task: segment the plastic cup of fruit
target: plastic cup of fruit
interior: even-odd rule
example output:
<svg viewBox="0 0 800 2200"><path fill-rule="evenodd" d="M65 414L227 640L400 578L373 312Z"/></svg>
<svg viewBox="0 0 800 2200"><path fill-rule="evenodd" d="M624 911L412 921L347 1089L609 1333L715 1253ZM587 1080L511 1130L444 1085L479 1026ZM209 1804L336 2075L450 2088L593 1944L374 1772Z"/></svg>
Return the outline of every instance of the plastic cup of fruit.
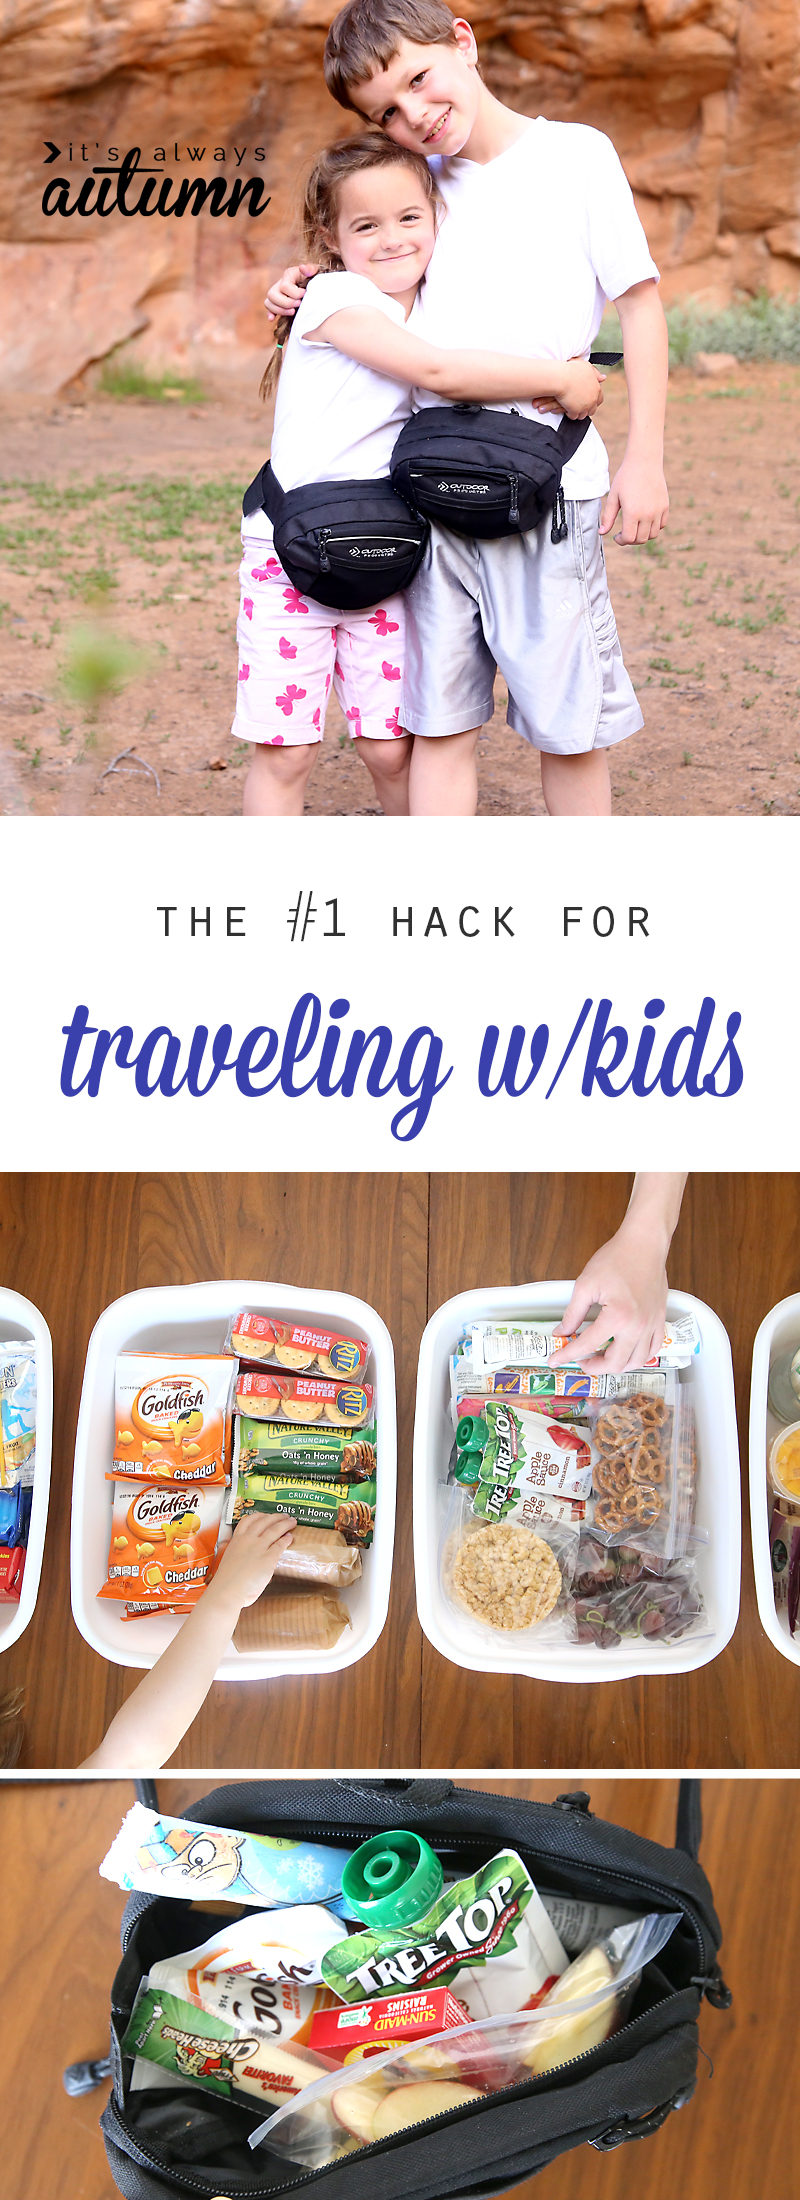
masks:
<svg viewBox="0 0 800 2200"><path fill-rule="evenodd" d="M769 1473L772 1486L776 1494L795 1504L800 1503L800 1419L779 1431L774 1439L769 1456Z"/></svg>

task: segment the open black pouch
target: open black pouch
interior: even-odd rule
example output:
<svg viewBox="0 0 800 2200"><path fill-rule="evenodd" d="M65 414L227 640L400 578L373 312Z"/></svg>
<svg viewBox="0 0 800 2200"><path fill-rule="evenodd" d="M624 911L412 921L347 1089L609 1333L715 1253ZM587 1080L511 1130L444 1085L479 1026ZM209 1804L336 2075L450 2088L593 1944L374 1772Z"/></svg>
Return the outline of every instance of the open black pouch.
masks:
<svg viewBox="0 0 800 2200"><path fill-rule="evenodd" d="M659 1958L646 1967L626 2024L601 2045L541 2076L383 2140L325 2169L308 2172L247 2143L264 2110L212 2099L194 2087L126 2094L131 2067L119 2050L141 1978L157 1959L197 1944L199 1920L189 1903L135 1893L128 1899L122 1923L123 1958L112 1989L111 2056L113 2091L101 2120L109 2165L118 2188L130 2200L164 2200L175 2191L205 2200L237 2200L313 2187L322 2200L423 2200L491 2200L573 2147L589 2142L602 2152L653 2131L694 2092L698 2050L697 2017L703 1994L722 2008L731 2000L716 1963L721 1934L707 1879L697 1861L700 1823L698 1783L682 1783L676 1847L670 1850L591 1816L585 1795L545 1805L460 1788L443 1779L385 1782L253 1782L220 1787L186 1813L201 1823L321 1840L363 1841L377 1830L404 1825L421 1831L443 1858L468 1871L502 1844L515 1847L540 1886L645 1910L679 1912L680 1921ZM213 1929L206 1914L200 1931Z"/></svg>

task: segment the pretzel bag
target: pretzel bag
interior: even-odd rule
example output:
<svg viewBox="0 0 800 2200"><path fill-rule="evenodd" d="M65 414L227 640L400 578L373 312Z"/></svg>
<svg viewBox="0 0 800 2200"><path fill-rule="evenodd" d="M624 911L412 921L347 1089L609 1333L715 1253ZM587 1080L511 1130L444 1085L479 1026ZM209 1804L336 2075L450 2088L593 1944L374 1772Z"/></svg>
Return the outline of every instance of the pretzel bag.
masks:
<svg viewBox="0 0 800 2200"><path fill-rule="evenodd" d="M597 1540L610 1546L626 1544L666 1561L682 1557L687 1548L695 1510L697 1469L695 1422L691 1385L670 1371L664 1398L643 1390L626 1399L596 1407L587 1404L594 1442L592 1532Z"/></svg>

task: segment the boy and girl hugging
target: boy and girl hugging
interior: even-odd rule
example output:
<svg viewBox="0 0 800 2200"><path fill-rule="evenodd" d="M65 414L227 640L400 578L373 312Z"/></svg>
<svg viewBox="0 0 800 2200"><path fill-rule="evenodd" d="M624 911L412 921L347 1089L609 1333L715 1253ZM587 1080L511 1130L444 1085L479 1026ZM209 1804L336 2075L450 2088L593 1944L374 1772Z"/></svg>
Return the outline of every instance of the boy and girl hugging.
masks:
<svg viewBox="0 0 800 2200"><path fill-rule="evenodd" d="M608 749L641 729L643 719L623 661L607 586L602 537L630 546L656 537L668 518L662 451L669 350L657 274L624 172L609 139L591 127L528 118L500 104L480 77L474 32L440 0L348 0L328 32L323 65L329 91L366 128L322 152L307 183L303 218L307 261L286 271L266 298L278 337L261 389L277 387L271 469L284 496L308 483L388 483L392 452L405 423L429 406L483 406L518 417L504 427L531 437L525 422L582 422L582 440L564 465L556 508L536 525L484 540L433 521L419 568L407 588L363 609L339 609L292 585L277 556L269 513L245 497L235 736L255 744L243 799L246 814L300 816L332 684L384 814L458 816L476 813L478 733L492 716L495 670L508 682L508 724L540 753L543 799L549 815L610 815ZM630 414L626 452L609 490L608 455L592 418L602 401L604 377L588 359L608 299L620 316Z"/></svg>

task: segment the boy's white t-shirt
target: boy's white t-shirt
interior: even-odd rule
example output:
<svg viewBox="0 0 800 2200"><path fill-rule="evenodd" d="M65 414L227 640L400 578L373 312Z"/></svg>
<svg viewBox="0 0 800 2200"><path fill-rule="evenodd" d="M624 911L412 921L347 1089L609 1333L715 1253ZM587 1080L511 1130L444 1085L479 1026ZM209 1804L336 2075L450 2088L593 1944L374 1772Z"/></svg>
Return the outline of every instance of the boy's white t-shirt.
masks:
<svg viewBox="0 0 800 2200"><path fill-rule="evenodd" d="M277 392L270 461L278 481L285 491L319 480L375 479L388 477L392 448L412 409L411 387L364 366L315 337L317 329L334 312L351 307L371 307L401 327L407 325L404 307L363 276L342 271L317 274L310 282L287 341ZM262 510L243 522L244 534L272 540L272 524Z"/></svg>
<svg viewBox="0 0 800 2200"><path fill-rule="evenodd" d="M607 302L642 280L659 279L623 168L608 137L590 127L539 118L504 152L482 166L462 157L430 159L446 209L431 262L408 324L414 334L437 346L495 349L538 358L588 356ZM574 457L562 470L565 497L590 498L604 494L609 485L607 453L593 423ZM517 408L531 418L557 425L560 414L539 414L525 400ZM415 407L443 402L433 392L414 390Z"/></svg>

